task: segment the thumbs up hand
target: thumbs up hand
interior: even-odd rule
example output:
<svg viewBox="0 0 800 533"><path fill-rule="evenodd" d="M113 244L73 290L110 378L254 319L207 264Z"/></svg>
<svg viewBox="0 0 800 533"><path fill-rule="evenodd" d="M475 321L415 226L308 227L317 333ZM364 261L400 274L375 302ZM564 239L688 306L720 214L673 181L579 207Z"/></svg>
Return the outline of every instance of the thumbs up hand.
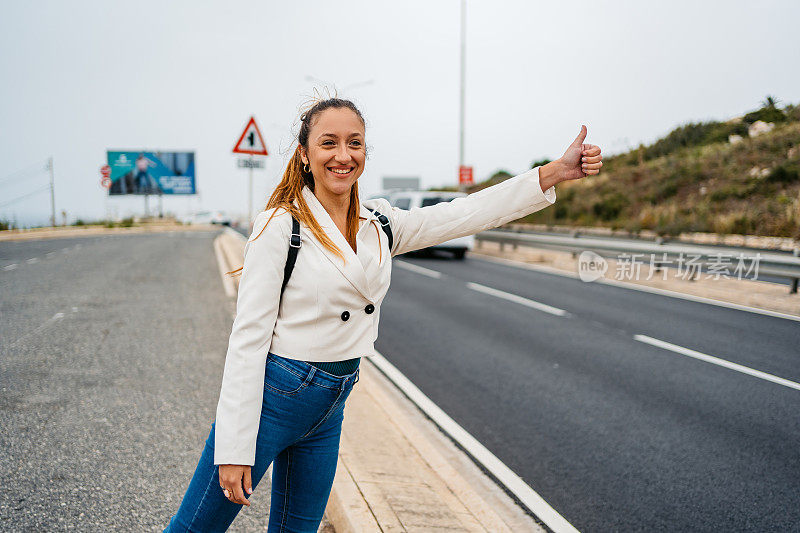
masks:
<svg viewBox="0 0 800 533"><path fill-rule="evenodd" d="M602 165L602 160L601 151L598 146L584 143L587 133L586 125L582 125L580 132L573 142L567 149L564 154L560 159L562 170L562 180L568 180L579 179L589 175L594 175L598 174Z"/></svg>

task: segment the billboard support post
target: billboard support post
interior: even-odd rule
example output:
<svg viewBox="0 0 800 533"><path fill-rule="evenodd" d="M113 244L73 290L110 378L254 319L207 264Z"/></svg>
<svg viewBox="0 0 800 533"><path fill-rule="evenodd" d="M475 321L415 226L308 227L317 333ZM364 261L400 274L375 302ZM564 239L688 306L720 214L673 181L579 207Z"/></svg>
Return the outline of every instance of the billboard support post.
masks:
<svg viewBox="0 0 800 533"><path fill-rule="evenodd" d="M148 203L149 196L146 192L144 195L144 212L145 218L149 218L149 201Z"/></svg>

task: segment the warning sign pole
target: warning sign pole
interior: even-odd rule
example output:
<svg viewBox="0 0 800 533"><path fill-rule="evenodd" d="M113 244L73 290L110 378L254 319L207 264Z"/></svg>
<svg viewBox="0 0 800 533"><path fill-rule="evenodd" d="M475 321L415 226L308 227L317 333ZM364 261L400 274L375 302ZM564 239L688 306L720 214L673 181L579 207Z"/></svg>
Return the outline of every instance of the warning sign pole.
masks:
<svg viewBox="0 0 800 533"><path fill-rule="evenodd" d="M250 164L248 170L249 175L248 182L248 224L252 224L252 215L253 193L253 166L254 165ZM253 157L251 154L248 159L252 162Z"/></svg>
<svg viewBox="0 0 800 533"><path fill-rule="evenodd" d="M267 156L268 154L263 138L253 116L251 117L233 149L233 153L248 155L247 165L248 169L248 203L247 207L248 225L249 230L252 222L253 186L253 169L258 163L255 161L253 156Z"/></svg>

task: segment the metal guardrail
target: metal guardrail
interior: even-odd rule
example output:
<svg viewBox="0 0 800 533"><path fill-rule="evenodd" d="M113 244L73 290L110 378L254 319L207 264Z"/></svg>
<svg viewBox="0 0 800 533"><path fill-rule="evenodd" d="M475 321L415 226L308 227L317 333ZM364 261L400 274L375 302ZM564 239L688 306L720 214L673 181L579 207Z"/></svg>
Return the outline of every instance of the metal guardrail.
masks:
<svg viewBox="0 0 800 533"><path fill-rule="evenodd" d="M654 242L582 236L576 232L568 236L564 235L529 233L517 231L491 230L477 234L475 239L491 242L498 242L502 247L509 244L513 247L524 246L570 252L574 255L585 250L592 251L603 257L611 257L615 254L627 254L631 257L640 254L644 257L659 256L655 261L659 267L668 267L678 263L684 258L691 257L694 263L707 270L711 265L718 264L721 255L757 263L758 273L790 280L790 293L797 293L800 276L800 252L796 247L792 255L752 250L747 248L708 246L670 243L659 240Z"/></svg>

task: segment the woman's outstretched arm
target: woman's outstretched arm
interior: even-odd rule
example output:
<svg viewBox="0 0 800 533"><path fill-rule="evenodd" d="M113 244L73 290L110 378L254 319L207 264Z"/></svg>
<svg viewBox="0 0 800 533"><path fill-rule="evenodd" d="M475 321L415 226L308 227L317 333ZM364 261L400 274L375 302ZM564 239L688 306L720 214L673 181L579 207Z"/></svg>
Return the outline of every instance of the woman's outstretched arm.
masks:
<svg viewBox="0 0 800 533"><path fill-rule="evenodd" d="M583 143L587 134L586 126L582 126L580 133L560 159L533 169L475 193L446 202L424 207L415 207L409 210L392 207L386 199L375 200L378 210L389 217L394 237L392 256L434 245L453 239L497 227L552 205L556 199L554 186L562 181L578 179L599 173L602 162L599 146Z"/></svg>

